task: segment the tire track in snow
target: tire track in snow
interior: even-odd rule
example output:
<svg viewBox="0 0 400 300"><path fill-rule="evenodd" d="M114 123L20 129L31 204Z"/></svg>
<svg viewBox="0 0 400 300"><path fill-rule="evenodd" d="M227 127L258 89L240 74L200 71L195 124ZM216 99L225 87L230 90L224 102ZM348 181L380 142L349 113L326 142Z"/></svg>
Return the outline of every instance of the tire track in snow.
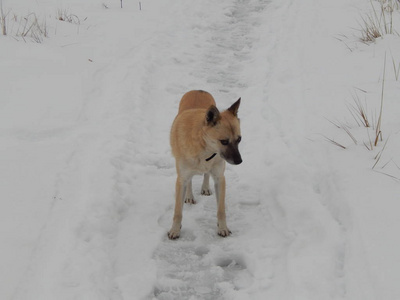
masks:
<svg viewBox="0 0 400 300"><path fill-rule="evenodd" d="M129 206L134 212L137 197L141 197L146 188L151 190L151 182L147 176L148 170L147 165L156 165L136 142L136 138L146 143L150 141L145 135L146 128L149 128L147 99L144 94L132 87L132 83L137 77L133 76L136 65L142 66L137 60L131 62L121 53L132 46L132 40L140 39L140 35L126 37L124 32L114 33L107 33L108 28L102 28L108 43L103 44L104 50L116 56L97 61L90 73L85 99L79 119L82 123L71 138L71 154L59 176L55 188L54 204L38 244L38 249L15 299L121 299L121 292L115 278L119 276L115 263L114 248L118 241L118 232L120 221L125 219ZM143 234L148 234L142 225L131 231L138 242ZM132 18L127 14L118 14L119 20L123 26ZM141 213L135 222L145 219L146 209L139 208ZM148 59L148 54L138 51L136 59ZM151 70L139 70L146 74L151 74ZM107 22L115 21L112 15ZM115 44L122 49L119 54ZM146 86L144 82L135 86ZM154 69L154 63L147 66Z"/></svg>
<svg viewBox="0 0 400 300"><path fill-rule="evenodd" d="M275 283L282 277L287 278L286 289L290 298L313 299L328 299L345 298L346 288L344 278L347 246L346 237L350 219L348 208L342 199L343 195L337 190L336 179L329 164L329 159L321 147L316 148L307 138L316 129L309 125L311 116L318 116L316 99L309 99L306 92L309 87L308 64L304 59L305 43L318 42L311 39L316 11L308 9L317 3L298 3L294 1L286 1L279 5L275 5L275 11L270 17L269 35L275 40L269 54L270 68L269 86L265 90L268 108L264 116L268 122L267 142L271 147L267 148L266 158L270 158L267 163L268 171L265 180L269 182L268 187L264 187L262 193L268 195L269 200L265 205L273 217L275 226L288 237L286 246L282 249L285 256L286 269L276 278Z"/></svg>

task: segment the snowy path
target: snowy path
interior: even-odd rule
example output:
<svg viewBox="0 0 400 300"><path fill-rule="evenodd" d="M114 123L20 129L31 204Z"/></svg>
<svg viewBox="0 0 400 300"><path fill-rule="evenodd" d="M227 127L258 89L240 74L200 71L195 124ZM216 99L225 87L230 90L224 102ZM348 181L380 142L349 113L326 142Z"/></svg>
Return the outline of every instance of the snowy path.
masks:
<svg viewBox="0 0 400 300"><path fill-rule="evenodd" d="M218 245L223 241L216 235L215 226L216 220L215 199L200 197L199 205L185 208L184 226L181 239L175 243L166 239L165 229L170 226L173 201L173 189L175 178L174 164L169 152L168 136L170 123L160 125L168 130L154 129L153 119L144 119L138 121L151 131L149 135L143 134L142 141L157 138L165 141L164 149L166 157L162 158L156 153L159 161L165 160L169 163L154 163L157 168L155 172L147 173L138 181L136 190L151 185L154 180L168 193L163 199L166 212L159 216L159 224L162 229L162 243L158 245L150 263L154 267L158 268L157 279L154 296L162 299L180 295L184 297L194 296L210 298L220 297L225 290L230 290L235 281L243 288L250 285L251 278L242 254L237 254L231 241L224 246L226 254L222 252ZM206 88L215 95L218 91L223 94L232 93L225 97L227 106L241 94L233 94L247 85L248 79L238 77L241 73L236 71L245 69L246 54L252 46L251 30L257 19L257 11L249 12L249 2L238 2L225 8L222 4L223 21L215 21L212 14L204 21L204 14L185 17L193 22L189 28L185 27L171 36L166 28L167 35L154 42L155 51L164 45L166 49L173 47L167 61L161 61L155 72L151 67L144 77L144 84L148 86L142 98L165 97L150 84L166 81L164 75L172 64L179 66L178 74L190 74L181 85L186 87L172 90L170 96L176 105L167 111L165 106L142 105L149 110L138 113L138 117L169 112L169 123L174 119L179 98L176 98L176 90L183 91L192 88ZM146 218L155 218L150 213L140 217L150 204L133 201L133 207L140 207L136 215L130 215L124 220L125 226L120 232L125 232L124 237L133 236L135 240L138 235L132 234L137 218L146 222ZM133 291L138 291L146 281L146 275L131 276L132 281L124 283ZM241 224L244 214L237 209L232 211L232 230L240 234L240 227L234 223L235 218ZM160 197L160 188L153 192L144 190L142 194L151 199ZM233 169L227 177L233 184L240 181ZM173 48L174 43L180 47L182 38L186 39L187 47L183 49ZM132 266L140 262L135 261L135 250L127 260L132 261ZM148 237L141 237L144 247L148 247ZM119 248L127 252L127 244L124 240ZM172 89L176 82L166 82L167 86ZM150 154L143 155L139 160L150 159ZM251 23L246 22L250 17L256 17ZM236 189L228 193L228 197L240 189ZM148 170L148 162L145 163L144 170ZM185 24L185 19L176 22ZM152 212L163 210L152 208ZM121 265L126 266L126 262L122 260ZM154 207L160 207L160 203L156 203ZM160 169L164 177L160 178ZM210 9L216 8L210 4ZM176 14L181 17L186 14ZM131 245L136 242L131 239ZM138 282L138 277L143 277ZM198 192L198 186L194 190Z"/></svg>
<svg viewBox="0 0 400 300"><path fill-rule="evenodd" d="M185 208L182 237L178 242L168 241L164 236L164 241L156 249L154 256L158 269L157 282L153 295L158 299L192 298L196 299L243 298L246 294L241 291L249 288L254 284L254 280L251 269L254 262L247 254L239 237L249 233L249 225L257 219L258 225L268 230L269 225L265 218L259 211L257 204L260 200L255 198L248 201L240 199L245 195L240 191L243 185L235 168L228 166L227 176L228 188L227 196L229 201L228 216L230 226L234 234L231 238L224 240L216 235L216 206L214 197L199 197L199 179L196 183L196 193L200 203L195 206ZM200 87L205 86L215 94L215 90L224 95L224 99L233 102L247 88L251 85L251 81L242 75L248 73L250 54L259 33L260 25L258 21L260 14L268 3L259 1L235 1L225 8L221 5L221 19L211 20L189 40L200 46L187 55L188 57L198 55L199 66L194 67L194 81L200 81ZM166 214L162 215L160 219L160 225L167 229L171 221L171 206ZM267 244L259 251L263 251L272 246ZM250 103L245 100L245 107Z"/></svg>

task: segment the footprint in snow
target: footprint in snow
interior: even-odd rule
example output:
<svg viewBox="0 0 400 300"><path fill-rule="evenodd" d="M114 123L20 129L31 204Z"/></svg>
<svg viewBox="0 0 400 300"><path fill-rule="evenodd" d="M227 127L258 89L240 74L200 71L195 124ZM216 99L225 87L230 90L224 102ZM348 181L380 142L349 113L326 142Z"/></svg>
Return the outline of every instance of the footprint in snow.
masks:
<svg viewBox="0 0 400 300"><path fill-rule="evenodd" d="M166 239L162 246L159 247L154 254L154 258L158 266L158 279L152 295L153 299L222 299L226 294L236 293L240 290L248 287L253 283L253 278L248 269L243 255L222 250L223 245L217 243L206 244L201 242L189 234L188 237L177 241L170 241Z"/></svg>

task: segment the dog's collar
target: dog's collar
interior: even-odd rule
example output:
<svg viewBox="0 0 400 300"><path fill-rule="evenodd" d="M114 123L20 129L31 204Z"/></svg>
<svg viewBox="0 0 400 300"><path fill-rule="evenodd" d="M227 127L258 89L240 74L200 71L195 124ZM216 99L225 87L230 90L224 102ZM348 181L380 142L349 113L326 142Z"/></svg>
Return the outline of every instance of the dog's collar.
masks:
<svg viewBox="0 0 400 300"><path fill-rule="evenodd" d="M215 157L217 153L214 153L213 155L206 159L206 161L209 161Z"/></svg>

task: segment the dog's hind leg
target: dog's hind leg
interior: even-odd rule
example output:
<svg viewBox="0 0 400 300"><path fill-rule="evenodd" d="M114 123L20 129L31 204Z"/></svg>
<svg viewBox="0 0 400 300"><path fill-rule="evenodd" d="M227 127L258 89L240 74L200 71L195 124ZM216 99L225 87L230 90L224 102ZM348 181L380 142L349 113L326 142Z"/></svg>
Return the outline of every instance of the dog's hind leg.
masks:
<svg viewBox="0 0 400 300"><path fill-rule="evenodd" d="M209 173L205 173L204 176L202 187L201 194L204 195L208 196L211 195L211 191L209 185L209 181L210 175Z"/></svg>
<svg viewBox="0 0 400 300"><path fill-rule="evenodd" d="M193 195L192 186L192 180L189 180L188 184L187 185L186 191L185 198L184 202L190 204L196 204L196 202Z"/></svg>

